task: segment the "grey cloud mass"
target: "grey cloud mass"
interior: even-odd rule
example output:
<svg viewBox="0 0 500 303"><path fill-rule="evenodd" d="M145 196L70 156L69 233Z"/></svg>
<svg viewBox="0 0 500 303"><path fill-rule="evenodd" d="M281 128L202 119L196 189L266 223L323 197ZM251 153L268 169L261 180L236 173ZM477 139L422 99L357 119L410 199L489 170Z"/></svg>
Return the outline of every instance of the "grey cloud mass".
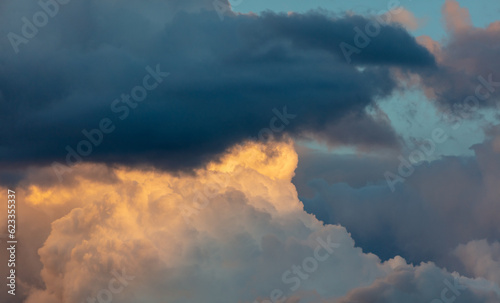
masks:
<svg viewBox="0 0 500 303"><path fill-rule="evenodd" d="M414 167L415 172L403 182L397 182L394 193L390 189L384 176L385 171L397 171L400 162L396 156L372 157L331 156L303 153L294 181L308 211L314 213L320 219L332 224L340 224L349 230L359 245L385 259L400 255L412 262L432 261L451 270L466 272L461 261L456 260L452 253L457 246L478 239L494 241L500 237L497 215L500 210L498 202L499 193L498 188L500 166L499 155L500 151L498 126L488 130L489 138L486 142L472 146L475 154L471 156L449 156Z"/></svg>

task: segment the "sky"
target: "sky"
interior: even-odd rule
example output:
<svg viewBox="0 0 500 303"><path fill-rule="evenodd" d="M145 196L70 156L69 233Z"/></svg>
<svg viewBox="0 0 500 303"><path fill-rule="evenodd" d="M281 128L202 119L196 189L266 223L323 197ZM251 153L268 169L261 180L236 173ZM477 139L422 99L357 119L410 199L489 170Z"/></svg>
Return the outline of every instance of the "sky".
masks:
<svg viewBox="0 0 500 303"><path fill-rule="evenodd" d="M51 0L31 1L7 0L0 2L0 120L0 192L4 202L0 216L0 273L8 279L0 288L0 302L19 303L146 302L157 303L341 303L500 302L500 226L498 222L500 169L500 2L457 0L430 1L126 0Z"/></svg>

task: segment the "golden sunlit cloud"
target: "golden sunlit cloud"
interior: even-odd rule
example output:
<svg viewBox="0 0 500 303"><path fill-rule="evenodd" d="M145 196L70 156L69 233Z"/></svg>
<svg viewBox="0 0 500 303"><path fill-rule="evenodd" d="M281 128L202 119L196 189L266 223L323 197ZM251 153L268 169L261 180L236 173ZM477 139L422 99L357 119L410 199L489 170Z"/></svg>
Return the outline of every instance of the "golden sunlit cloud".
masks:
<svg viewBox="0 0 500 303"><path fill-rule="evenodd" d="M78 303L97 298L104 302L112 296L119 302L177 302L181 301L204 302L206 297L223 302L251 302L264 299L279 290L282 298L340 298L348 294L355 295L358 288L370 285L377 279L391 276L401 271L415 271L431 273L438 279L450 276L431 264L421 267L413 267L400 257L384 262L374 255L362 253L343 226L325 225L304 210L291 179L297 164L297 155L291 142L269 142L265 144L249 143L233 147L220 161L209 164L206 169L200 169L193 175L176 175L155 170L141 170L122 167L111 169L95 164L82 164L73 168L72 183L35 184L28 180L18 191L25 208L32 211L24 213L22 225L37 217L49 219L32 224L38 227L36 231L20 232L19 237L24 242L32 242L35 238L45 237L44 243L32 248L41 265L31 265L30 276L39 271L42 283L30 282L21 274L21 292L27 296L26 303ZM318 250L322 248L330 254L319 257ZM301 264L304 269L300 273L294 264ZM90 171L95 171L99 177L92 178ZM34 172L32 178L39 177L40 172ZM467 278L460 278L463 283L469 283ZM496 289L491 284L487 284L488 289ZM113 178L101 178L103 174Z"/></svg>

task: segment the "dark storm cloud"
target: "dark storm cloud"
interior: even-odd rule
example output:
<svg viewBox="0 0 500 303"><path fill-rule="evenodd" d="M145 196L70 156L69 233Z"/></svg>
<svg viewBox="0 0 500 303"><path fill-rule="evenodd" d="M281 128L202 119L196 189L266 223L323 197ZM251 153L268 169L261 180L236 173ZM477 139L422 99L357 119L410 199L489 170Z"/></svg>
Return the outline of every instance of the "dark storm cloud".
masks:
<svg viewBox="0 0 500 303"><path fill-rule="evenodd" d="M331 52L341 58L345 59L345 52L351 48L344 49L338 46L345 43L353 47L358 48L359 52L354 52L351 59L353 64L392 64L400 66L429 67L435 64L433 56L425 51L424 47L415 43L415 39L402 27L396 24L388 25L380 20L371 18L369 19L356 15L340 18L319 13L311 12L305 15L293 14L287 17L282 15L277 18L275 14L269 13L263 15L263 21L260 25L262 30L257 33L263 36L269 36L279 39L288 36L295 47L306 49L317 49ZM373 30L381 27L381 30Z"/></svg>
<svg viewBox="0 0 500 303"><path fill-rule="evenodd" d="M357 16L336 17L313 12L302 15L287 15L266 13L261 16L229 15L221 22L210 1L143 1L140 6L136 1L74 1L60 7L57 13L27 44L19 44L19 53L15 54L7 38L2 40L0 80L0 166L13 168L51 164L54 160L65 165L69 147L76 151L80 142L87 139L81 132L99 128L102 119L106 119L108 132L88 156L82 156L83 161L132 164L150 164L169 169L184 169L198 166L215 157L231 145L251 137L257 137L261 129L268 127L276 109L285 117L284 110L296 116L283 130L291 135L312 134L339 144L395 146L398 140L389 124L367 116L363 110L377 98L387 96L398 86L388 69L391 65L411 69L417 66L434 66L433 57L399 26L383 25L379 34L362 52L353 57L353 64L347 64L338 44L343 41L351 43L356 36L355 28L365 26L370 20ZM10 2L2 7L2 34L5 38L9 32L21 34L23 16L32 17L39 7ZM121 94L129 94L150 73L149 84L164 72L170 73L156 88L148 92L146 100L124 109ZM361 117L360 123L346 122L345 116ZM284 117L279 117L275 127L280 127Z"/></svg>

